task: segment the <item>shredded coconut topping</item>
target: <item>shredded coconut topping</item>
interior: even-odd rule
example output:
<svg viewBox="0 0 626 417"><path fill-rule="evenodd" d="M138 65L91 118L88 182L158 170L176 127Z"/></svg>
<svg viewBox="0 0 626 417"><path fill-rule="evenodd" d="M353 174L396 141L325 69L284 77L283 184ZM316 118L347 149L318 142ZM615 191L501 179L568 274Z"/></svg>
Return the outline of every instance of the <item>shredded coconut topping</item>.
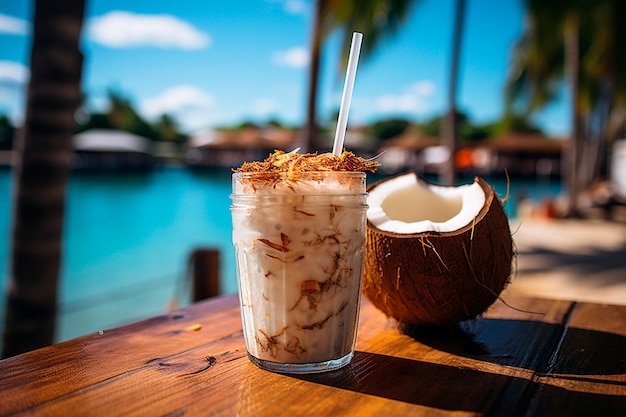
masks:
<svg viewBox="0 0 626 417"><path fill-rule="evenodd" d="M352 152L344 151L339 157L332 153L310 153L300 154L297 149L288 153L278 150L268 156L264 161L244 162L241 167L234 169L234 172L282 173L286 174L288 178L294 179L297 178L299 173L317 171L364 171L375 172L380 164L372 160L366 160L360 157L355 156Z"/></svg>

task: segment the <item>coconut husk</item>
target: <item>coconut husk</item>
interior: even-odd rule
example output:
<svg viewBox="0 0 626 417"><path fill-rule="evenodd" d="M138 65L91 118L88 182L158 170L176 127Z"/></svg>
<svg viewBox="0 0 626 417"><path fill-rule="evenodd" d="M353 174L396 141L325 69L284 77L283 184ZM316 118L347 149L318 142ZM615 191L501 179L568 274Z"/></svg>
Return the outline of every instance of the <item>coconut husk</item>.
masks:
<svg viewBox="0 0 626 417"><path fill-rule="evenodd" d="M512 268L513 244L507 217L502 205L489 184L482 178L476 176L475 180L485 192L485 204L473 221L462 228L452 232L428 232L413 234L399 234L379 230L368 221L367 228L363 290L365 295L374 305L388 316L396 319L401 325L414 326L450 325L480 315L497 299L509 280ZM367 188L376 187L376 183Z"/></svg>

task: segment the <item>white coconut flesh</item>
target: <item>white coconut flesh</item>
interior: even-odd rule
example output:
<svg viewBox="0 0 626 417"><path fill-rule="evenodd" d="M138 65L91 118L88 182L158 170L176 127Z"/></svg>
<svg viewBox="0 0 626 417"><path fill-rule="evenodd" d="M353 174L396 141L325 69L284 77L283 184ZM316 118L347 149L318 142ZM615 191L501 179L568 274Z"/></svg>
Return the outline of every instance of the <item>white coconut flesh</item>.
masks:
<svg viewBox="0 0 626 417"><path fill-rule="evenodd" d="M479 213L485 204L486 196L481 186L477 182L456 187L439 186L420 181L415 173L406 173L381 182L375 187L369 190L367 218L371 224L379 230L401 234L414 234L428 232L452 232L458 230L471 223Z"/></svg>

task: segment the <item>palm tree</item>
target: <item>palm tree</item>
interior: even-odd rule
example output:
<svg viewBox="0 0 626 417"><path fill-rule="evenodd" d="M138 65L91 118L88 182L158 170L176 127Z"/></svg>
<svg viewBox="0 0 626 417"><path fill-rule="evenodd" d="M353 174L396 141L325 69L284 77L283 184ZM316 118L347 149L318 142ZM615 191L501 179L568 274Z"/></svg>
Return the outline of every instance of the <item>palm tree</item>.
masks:
<svg viewBox="0 0 626 417"><path fill-rule="evenodd" d="M75 113L81 101L80 83L83 57L78 48L84 13L84 0L37 0L35 6L33 41L30 60L31 75L28 90L28 99L23 139L20 149L20 160L15 175L16 191L14 203L14 212L10 286L7 306L3 350L4 358L52 343L55 330L58 274L60 266L65 194Z"/></svg>
<svg viewBox="0 0 626 417"><path fill-rule="evenodd" d="M155 140L159 138L158 133L155 128L142 117L132 104L131 100L121 94L121 93L110 90L108 94L110 104L110 108L107 114L108 121L113 128L129 132Z"/></svg>
<svg viewBox="0 0 626 417"><path fill-rule="evenodd" d="M306 128L303 148L308 149L317 145L317 107L318 85L322 47L328 36L336 31L340 31L342 38L340 54L342 58L340 70L345 70L353 32L360 32L364 34L361 55L361 62L367 60L385 39L393 36L404 23L413 4L417 0L315 0L314 15L310 49Z"/></svg>
<svg viewBox="0 0 626 417"><path fill-rule="evenodd" d="M443 139L445 144L449 151L450 156L442 171L441 180L444 185L454 185L456 180L455 161L455 155L457 147L457 136L458 132L457 121L457 108L456 104L457 88L460 55L461 51L461 44L465 12L465 0L456 0L456 4L453 41L450 70L449 86L448 91L448 106L443 129Z"/></svg>
<svg viewBox="0 0 626 417"><path fill-rule="evenodd" d="M307 110L306 134L305 141L309 148L315 143L317 128L317 89L319 74L321 47L327 36L337 30L342 31L341 55L342 53L341 70L345 69L353 31L364 33L361 57L365 60L372 55L384 40L393 36L400 29L417 0L317 0L315 4L315 12L311 48ZM456 97L462 34L465 14L465 0L456 0L455 18L448 93L448 107L443 126L445 143L450 151L450 158L442 172L442 182L452 185L455 181L454 153L457 147L457 114Z"/></svg>
<svg viewBox="0 0 626 417"><path fill-rule="evenodd" d="M525 0L529 24L514 50L513 71L507 87L508 99L512 106L522 101L528 112L541 108L555 97L563 80L567 80L570 90L571 106L571 141L568 170L566 174L569 189L568 216L579 216L577 204L581 191L600 175L605 175L599 167L604 159L601 152L604 138L607 150L610 144L624 129L626 106L626 59L622 51L626 45L626 33L619 19L626 12L624 2L617 0Z"/></svg>
<svg viewBox="0 0 626 417"><path fill-rule="evenodd" d="M310 51L308 79L308 85L306 115L306 123L304 137L300 147L304 152L308 152L311 148L315 147L318 129L317 112L318 89L321 57L321 47L323 42L321 25L325 7L328 0L316 0L314 4L314 12L310 45Z"/></svg>

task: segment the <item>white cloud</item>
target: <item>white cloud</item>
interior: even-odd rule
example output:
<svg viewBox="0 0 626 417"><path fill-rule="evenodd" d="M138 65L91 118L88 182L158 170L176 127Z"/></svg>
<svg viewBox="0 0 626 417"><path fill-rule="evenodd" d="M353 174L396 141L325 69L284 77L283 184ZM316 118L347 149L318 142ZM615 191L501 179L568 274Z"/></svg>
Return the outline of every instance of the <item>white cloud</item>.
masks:
<svg viewBox="0 0 626 417"><path fill-rule="evenodd" d="M291 14L301 14L305 13L308 9L308 4L301 0L287 0L283 2L283 6L286 11Z"/></svg>
<svg viewBox="0 0 626 417"><path fill-rule="evenodd" d="M277 106L276 101L272 98L262 98L257 100L254 104L254 111L257 115L262 116L266 116L273 113L277 110Z"/></svg>
<svg viewBox="0 0 626 417"><path fill-rule="evenodd" d="M165 14L159 15L144 15L123 11L112 11L102 16L93 18L88 22L87 31L91 40L95 42L109 47L118 48L149 46L164 48L199 49L209 46L211 41L210 37L186 22L181 20L174 16Z"/></svg>
<svg viewBox="0 0 626 417"><path fill-rule="evenodd" d="M0 83L17 84L24 84L28 81L29 77L29 68L19 63L10 61L0 61Z"/></svg>
<svg viewBox="0 0 626 417"><path fill-rule="evenodd" d="M214 104L214 100L212 96L196 87L189 85L180 85L168 89L164 91L159 95L155 97L143 100L141 107L143 112L149 117L158 116L165 113L175 113L183 110L196 109L206 109L211 108Z"/></svg>
<svg viewBox="0 0 626 417"><path fill-rule="evenodd" d="M279 4L283 8L286 13L294 15L298 15L299 14L303 15L307 13L310 4L303 0L267 0L271 3Z"/></svg>
<svg viewBox="0 0 626 417"><path fill-rule="evenodd" d="M406 93L405 94L395 95L390 95L390 94L382 96L378 99L378 109L384 112L418 112L423 111L425 107L425 103L417 96Z"/></svg>
<svg viewBox="0 0 626 417"><path fill-rule="evenodd" d="M0 14L0 33L5 33L17 35L26 35L30 33L31 27L30 22L4 14Z"/></svg>
<svg viewBox="0 0 626 417"><path fill-rule="evenodd" d="M212 123L211 118L209 114L205 112L196 111L194 112L186 112L178 115L177 120L182 131L186 133L190 133L192 132L206 129Z"/></svg>
<svg viewBox="0 0 626 417"><path fill-rule="evenodd" d="M391 113L395 112L408 113L414 113L421 114L427 112L431 107L429 100L426 99L435 92L435 86L431 81L423 80L409 86L400 94L387 94L380 97L377 101L377 105L378 111Z"/></svg>
<svg viewBox="0 0 626 417"><path fill-rule="evenodd" d="M278 51L274 53L272 59L275 65L284 66L296 68L300 68L304 67L308 65L309 59L309 55L307 49L303 47L296 47L283 51Z"/></svg>
<svg viewBox="0 0 626 417"><path fill-rule="evenodd" d="M209 119L209 110L215 105L215 100L211 95L192 85L181 85L167 89L157 96L143 100L140 105L141 113L148 118L156 118L164 114L172 115L177 118L184 130L191 130L206 124Z"/></svg>
<svg viewBox="0 0 626 417"><path fill-rule="evenodd" d="M433 95L435 91L435 85L432 81L428 80L423 80L417 82L409 87L409 91L413 92L417 95L421 97L427 97Z"/></svg>

